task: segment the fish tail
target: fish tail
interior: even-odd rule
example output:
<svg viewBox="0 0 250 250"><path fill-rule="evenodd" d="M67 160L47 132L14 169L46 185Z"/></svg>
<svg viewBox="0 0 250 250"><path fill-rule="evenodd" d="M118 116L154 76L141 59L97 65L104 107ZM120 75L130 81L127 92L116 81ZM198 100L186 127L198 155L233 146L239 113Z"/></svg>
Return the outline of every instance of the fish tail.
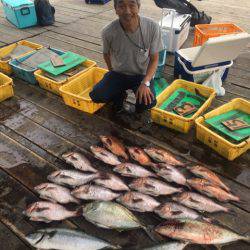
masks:
<svg viewBox="0 0 250 250"><path fill-rule="evenodd" d="M159 242L161 240L159 235L156 234L153 230L154 226L144 226L143 228L146 233L153 242Z"/></svg>
<svg viewBox="0 0 250 250"><path fill-rule="evenodd" d="M237 216L237 214L233 209L229 209L228 208L227 213L233 216Z"/></svg>
<svg viewBox="0 0 250 250"><path fill-rule="evenodd" d="M81 216L83 213L83 207L78 208L74 213L74 216L77 217Z"/></svg>
<svg viewBox="0 0 250 250"><path fill-rule="evenodd" d="M108 247L110 249L121 249L122 247L118 245L113 245Z"/></svg>

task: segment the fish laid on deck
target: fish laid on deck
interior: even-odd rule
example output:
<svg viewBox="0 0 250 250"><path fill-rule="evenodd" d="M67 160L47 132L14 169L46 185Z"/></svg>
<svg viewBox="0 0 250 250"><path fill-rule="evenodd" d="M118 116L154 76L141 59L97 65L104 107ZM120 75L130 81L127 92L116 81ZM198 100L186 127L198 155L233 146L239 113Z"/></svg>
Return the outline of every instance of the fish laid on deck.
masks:
<svg viewBox="0 0 250 250"><path fill-rule="evenodd" d="M120 194L116 193L115 193L109 189L107 189L107 188L95 185L84 185L79 187L78 187L71 192L71 194L77 198L85 200L91 200L106 201L110 201L117 198Z"/></svg>
<svg viewBox="0 0 250 250"><path fill-rule="evenodd" d="M79 153L75 152L69 152L62 155L62 156L65 160L65 161L73 166L77 169L82 170L80 171L93 172L97 172L97 170L93 167L88 159L83 155Z"/></svg>
<svg viewBox="0 0 250 250"><path fill-rule="evenodd" d="M185 206L199 211L212 213L217 212L229 212L229 209L215 202L209 198L203 196L199 194L192 192L184 192L182 193L172 197L173 200Z"/></svg>
<svg viewBox="0 0 250 250"><path fill-rule="evenodd" d="M69 218L79 216L79 211L70 211L58 204L50 202L41 201L30 204L28 207L24 212L24 214L30 218L30 220L35 221L40 221L48 223L52 221L60 221Z"/></svg>
<svg viewBox="0 0 250 250"><path fill-rule="evenodd" d="M59 170L54 172L47 177L48 180L58 184L61 185L66 185L72 187L74 187L86 184L100 176L99 173L85 173L75 170Z"/></svg>
<svg viewBox="0 0 250 250"><path fill-rule="evenodd" d="M177 188L170 185L162 181L152 178L148 178L139 178L132 181L129 185L130 188L138 191L142 193L151 195L155 196L164 195L169 195L175 193L181 192L183 191L182 188Z"/></svg>
<svg viewBox="0 0 250 250"><path fill-rule="evenodd" d="M34 232L26 236L25 239L34 247L38 249L46 249L69 250L97 250L105 248L114 249L118 249L118 246L113 246L107 242L79 231L69 229L59 228L47 228L45 229L41 229Z"/></svg>
<svg viewBox="0 0 250 250"><path fill-rule="evenodd" d="M78 199L74 198L71 194L69 189L53 183L42 183L34 188L34 190L38 193L39 193L41 199L44 199L49 200L53 202L57 202L61 204L72 203L70 202L79 204L80 203Z"/></svg>
<svg viewBox="0 0 250 250"><path fill-rule="evenodd" d="M128 154L126 153L126 149L120 140L113 136L107 136L101 135L100 138L105 147L111 151L114 154L118 156L122 157L126 160L130 159L129 158Z"/></svg>
<svg viewBox="0 0 250 250"><path fill-rule="evenodd" d="M115 191L128 191L129 189L129 188L124 181L115 175L110 173L101 173L101 175L96 179L94 181L96 184Z"/></svg>
<svg viewBox="0 0 250 250"><path fill-rule="evenodd" d="M202 217L201 215L194 210L186 207L174 202L168 202L164 203L155 209L154 212L164 219L183 219L187 218L192 219L201 219Z"/></svg>
<svg viewBox="0 0 250 250"><path fill-rule="evenodd" d="M195 175L202 178L206 179L211 182L211 183L220 187L228 192L230 192L230 188L225 185L216 174L207 168L199 165L196 166L188 167L189 171L193 173Z"/></svg>
<svg viewBox="0 0 250 250"><path fill-rule="evenodd" d="M177 220L167 221L156 227L155 231L165 236L172 238L190 242L198 244L204 244L208 245L212 244L216 245L229 243L241 240L249 241L249 238L239 235L229 230L213 224L206 222L188 219L179 219Z"/></svg>
<svg viewBox="0 0 250 250"><path fill-rule="evenodd" d="M176 158L173 154L165 150L157 148L147 148L143 150L154 160L158 162L165 163L176 166L184 166L185 164L181 161Z"/></svg>
<svg viewBox="0 0 250 250"><path fill-rule="evenodd" d="M181 185L187 185L187 180L184 174L181 173L175 166L164 163L159 163L153 168L154 170L158 175L159 176L163 178L169 182L173 182L178 184Z"/></svg>
<svg viewBox="0 0 250 250"><path fill-rule="evenodd" d="M101 147L95 146L91 146L90 148L95 157L100 160L107 164L112 165L117 165L121 164L121 163L117 156L112 153Z"/></svg>
<svg viewBox="0 0 250 250"><path fill-rule="evenodd" d="M153 166L155 165L144 151L144 150L138 147L128 147L129 155L130 153L131 158L137 162L141 165L146 166Z"/></svg>
<svg viewBox="0 0 250 250"><path fill-rule="evenodd" d="M159 206L160 204L160 203L150 196L148 195L137 192L128 192L124 194L117 198L117 201L128 208L135 211L142 212L153 212L155 208Z"/></svg>
<svg viewBox="0 0 250 250"><path fill-rule="evenodd" d="M133 178L142 177L157 177L157 175L144 168L143 167L136 164L130 163L123 163L121 164L116 166L113 170L114 171L121 174L122 175L128 177L135 177Z"/></svg>
<svg viewBox="0 0 250 250"><path fill-rule="evenodd" d="M212 183L205 179L196 178L192 178L187 181L190 186L200 192L205 194L210 197L216 198L218 200L223 202L232 201L240 201L240 198L226 191L218 186L215 186L211 184Z"/></svg>

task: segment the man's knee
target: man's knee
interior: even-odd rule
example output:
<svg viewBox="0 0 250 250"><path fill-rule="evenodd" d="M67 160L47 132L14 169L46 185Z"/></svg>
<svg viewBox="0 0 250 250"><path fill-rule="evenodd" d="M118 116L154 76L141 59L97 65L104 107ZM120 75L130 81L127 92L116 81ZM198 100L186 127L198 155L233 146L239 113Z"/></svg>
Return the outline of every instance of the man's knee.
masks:
<svg viewBox="0 0 250 250"><path fill-rule="evenodd" d="M94 103L105 103L107 102L105 98L104 93L102 93L99 91L97 90L99 89L93 89L89 94L90 97Z"/></svg>

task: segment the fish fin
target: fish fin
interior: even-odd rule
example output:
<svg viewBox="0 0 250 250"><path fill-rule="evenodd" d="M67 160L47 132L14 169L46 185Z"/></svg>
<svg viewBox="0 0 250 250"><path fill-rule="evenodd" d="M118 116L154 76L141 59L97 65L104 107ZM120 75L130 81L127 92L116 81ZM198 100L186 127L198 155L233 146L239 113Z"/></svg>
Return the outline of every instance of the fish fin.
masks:
<svg viewBox="0 0 250 250"><path fill-rule="evenodd" d="M126 169L128 173L132 173L131 169L127 168Z"/></svg>
<svg viewBox="0 0 250 250"><path fill-rule="evenodd" d="M58 203L56 201L49 197L45 195L40 195L40 198L46 200L48 200L53 203Z"/></svg>
<svg viewBox="0 0 250 250"><path fill-rule="evenodd" d="M107 143L110 147L112 145L112 141L109 139L111 138L107 138Z"/></svg>
<svg viewBox="0 0 250 250"><path fill-rule="evenodd" d="M189 197L189 200L194 203L198 203L196 204L201 203L199 201L195 200L191 197Z"/></svg>
<svg viewBox="0 0 250 250"><path fill-rule="evenodd" d="M109 180L110 178L110 177L107 173L101 172L103 173L100 173L98 178L102 180Z"/></svg>
<svg viewBox="0 0 250 250"><path fill-rule="evenodd" d="M171 212L173 216L174 214L174 216L182 214L184 212L177 210L179 211L173 211Z"/></svg>
<svg viewBox="0 0 250 250"><path fill-rule="evenodd" d="M42 212L50 209L48 208L50 207L45 207L41 208L37 208L36 211L38 212Z"/></svg>
<svg viewBox="0 0 250 250"><path fill-rule="evenodd" d="M153 242L159 242L163 240L163 237L162 237L153 230L154 228L154 226L144 226L141 228L143 228L145 232Z"/></svg>
<svg viewBox="0 0 250 250"><path fill-rule="evenodd" d="M62 174L59 176L63 179L72 179L72 177L71 176L67 176L67 175Z"/></svg>
<svg viewBox="0 0 250 250"><path fill-rule="evenodd" d="M227 213L233 216L237 217L238 214L232 209L229 209Z"/></svg>
<svg viewBox="0 0 250 250"><path fill-rule="evenodd" d="M56 188L54 187L48 187L47 186L46 191L54 190Z"/></svg>
<svg viewBox="0 0 250 250"><path fill-rule="evenodd" d="M56 230L54 230L47 233L47 234L51 240L52 237L53 238L56 233L57 233Z"/></svg>
<svg viewBox="0 0 250 250"><path fill-rule="evenodd" d="M134 202L136 203L141 202L144 200L140 198L134 198L133 201Z"/></svg>
<svg viewBox="0 0 250 250"><path fill-rule="evenodd" d="M78 217L82 215L83 215L83 208L81 207L79 208L75 211L75 216Z"/></svg>
<svg viewBox="0 0 250 250"><path fill-rule="evenodd" d="M153 185L146 183L144 185L146 188L155 189L155 187Z"/></svg>

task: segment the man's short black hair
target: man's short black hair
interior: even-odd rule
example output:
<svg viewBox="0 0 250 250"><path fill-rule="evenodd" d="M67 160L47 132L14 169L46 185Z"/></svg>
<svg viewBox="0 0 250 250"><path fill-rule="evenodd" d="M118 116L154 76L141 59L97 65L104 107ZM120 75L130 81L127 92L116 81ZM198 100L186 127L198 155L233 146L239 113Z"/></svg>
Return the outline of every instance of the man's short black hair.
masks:
<svg viewBox="0 0 250 250"><path fill-rule="evenodd" d="M114 0L114 7L116 7L118 3L119 0ZM140 0L134 0L136 1L139 6L140 4Z"/></svg>

